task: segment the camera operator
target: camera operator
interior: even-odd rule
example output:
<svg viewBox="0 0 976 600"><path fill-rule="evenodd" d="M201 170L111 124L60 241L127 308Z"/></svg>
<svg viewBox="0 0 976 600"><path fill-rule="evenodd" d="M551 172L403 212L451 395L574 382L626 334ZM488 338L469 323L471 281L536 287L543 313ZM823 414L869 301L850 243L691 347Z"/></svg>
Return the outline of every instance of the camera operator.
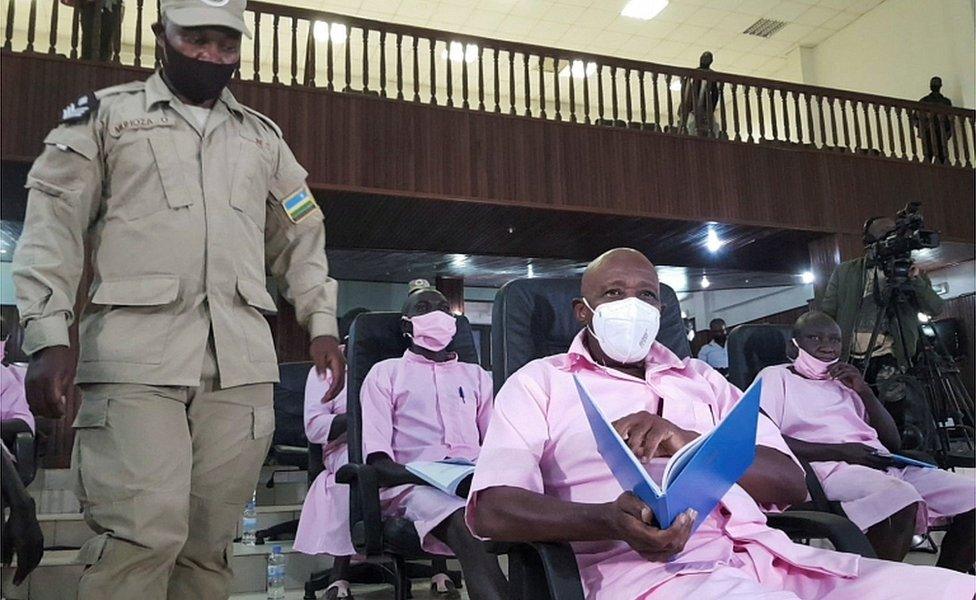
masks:
<svg viewBox="0 0 976 600"><path fill-rule="evenodd" d="M893 286L903 292L903 300L892 302L892 310L882 316L879 332L870 355L871 363L865 378L873 384L879 371L884 368L907 367L908 358L915 356L918 337L918 312L935 317L943 310L944 302L933 290L929 279L910 259L910 249L938 246L938 234L921 230L921 216L917 213L918 204L912 203L898 214L898 219L887 217L873 217L864 224L865 256L840 264L832 274L821 302L821 310L835 319L841 327L843 335L842 360L861 364L868 359L869 345L879 312Z"/></svg>

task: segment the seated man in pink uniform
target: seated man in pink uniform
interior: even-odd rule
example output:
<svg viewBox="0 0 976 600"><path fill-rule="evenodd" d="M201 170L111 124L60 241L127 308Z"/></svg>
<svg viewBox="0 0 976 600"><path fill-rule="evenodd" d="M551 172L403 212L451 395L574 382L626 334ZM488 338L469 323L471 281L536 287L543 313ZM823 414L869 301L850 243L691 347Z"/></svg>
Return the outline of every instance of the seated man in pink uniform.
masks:
<svg viewBox="0 0 976 600"><path fill-rule="evenodd" d="M27 431L34 432L36 423L27 403L24 384L24 370L19 367L3 363L7 338L5 330L0 345L0 437L6 442L13 441L18 433Z"/></svg>
<svg viewBox="0 0 976 600"><path fill-rule="evenodd" d="M786 505L805 500L804 474L771 421L760 416L755 463L691 535L691 525L696 515L682 515L665 531L654 526L652 510L630 493L623 491L599 454L572 378L575 374L656 478L661 476L666 457L725 417L742 394L706 364L694 359L681 360L655 340L660 320L660 289L655 267L636 250L616 249L592 261L582 279L582 297L573 304L576 317L585 326L566 353L531 362L512 376L499 393L472 485L466 517L474 534L491 540L573 542L587 598L598 600L663 598L820 599L902 598L917 600L921 589L927 599L971 598L976 585L974 578L941 569L897 564L793 544L784 533L767 526L759 505Z"/></svg>
<svg viewBox="0 0 976 600"><path fill-rule="evenodd" d="M440 491L409 472L403 465L415 461L437 461L452 458L476 461L492 411L492 377L477 365L460 362L455 353L446 350L456 332L456 320L445 297L434 288L424 287L411 291L403 307L402 332L413 341L402 357L379 362L368 372L361 389L363 453L368 463L375 466L383 480L400 484L383 490L381 496L384 515L403 517L413 522L425 550L434 554L458 556L472 600L507 598L507 583L495 557L487 552L481 542L473 537L464 522L464 498Z"/></svg>
<svg viewBox="0 0 976 600"><path fill-rule="evenodd" d="M328 554L334 557L330 575L331 581L323 596L324 600L353 599L349 582L350 561L355 552L350 535L349 518L349 487L336 482L335 477L339 468L348 462L346 439L346 396L344 388L332 401L322 402L331 381L328 371L324 380L313 367L309 373L305 387L304 418L306 435L310 442L322 445L324 469L315 479L305 498L294 544L295 549L306 554ZM460 596L447 574L446 559L435 559L433 567L436 574L432 579L432 598L455 598Z"/></svg>
<svg viewBox="0 0 976 600"><path fill-rule="evenodd" d="M908 553L913 532L923 533L930 527L952 517L952 524L944 539L938 566L966 572L974 566L976 481L970 476L940 470L910 466L898 468L884 455L900 450L900 438L895 422L855 367L838 361L841 350L841 329L831 317L821 312L810 312L801 316L794 325L793 340L799 354L792 365L779 365L766 368L757 376L763 378L762 409L779 427L790 449L798 456L811 462L828 499L839 501L847 516L866 533L879 557L899 561Z"/></svg>

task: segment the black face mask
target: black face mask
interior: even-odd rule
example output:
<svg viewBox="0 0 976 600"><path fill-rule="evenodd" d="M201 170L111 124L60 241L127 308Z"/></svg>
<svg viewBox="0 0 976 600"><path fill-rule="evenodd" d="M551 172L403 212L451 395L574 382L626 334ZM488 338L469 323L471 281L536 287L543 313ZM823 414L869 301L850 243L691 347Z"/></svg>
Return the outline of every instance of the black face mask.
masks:
<svg viewBox="0 0 976 600"><path fill-rule="evenodd" d="M225 87L239 66L239 61L232 64L219 64L191 58L181 53L171 45L167 37L163 35L164 46L163 65L163 70L169 84L180 94L194 103L199 104L217 98Z"/></svg>
<svg viewBox="0 0 976 600"><path fill-rule="evenodd" d="M715 335L713 339L717 343L721 345L725 345L727 338L727 334L721 334L719 335Z"/></svg>

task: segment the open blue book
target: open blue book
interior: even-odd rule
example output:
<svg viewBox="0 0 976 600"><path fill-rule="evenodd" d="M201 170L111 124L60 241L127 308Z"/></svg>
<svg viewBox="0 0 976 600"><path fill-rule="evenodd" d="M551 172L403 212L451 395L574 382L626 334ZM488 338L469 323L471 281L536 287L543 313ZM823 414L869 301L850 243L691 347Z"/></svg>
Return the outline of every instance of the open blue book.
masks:
<svg viewBox="0 0 976 600"><path fill-rule="evenodd" d="M755 382L732 410L713 430L700 436L677 451L667 462L660 486L653 480L605 415L583 387L578 378L574 377L584 410L594 435L599 451L622 488L631 491L651 508L659 527L666 528L689 507L699 512L693 530L700 525L734 483L740 479L752 463L755 456L756 435L761 393L761 381Z"/></svg>
<svg viewBox="0 0 976 600"><path fill-rule="evenodd" d="M440 461L416 461L408 463L405 466L408 471L422 479L434 487L452 495L456 495L459 485L467 478L472 475L475 469L474 463L463 459L447 459Z"/></svg>

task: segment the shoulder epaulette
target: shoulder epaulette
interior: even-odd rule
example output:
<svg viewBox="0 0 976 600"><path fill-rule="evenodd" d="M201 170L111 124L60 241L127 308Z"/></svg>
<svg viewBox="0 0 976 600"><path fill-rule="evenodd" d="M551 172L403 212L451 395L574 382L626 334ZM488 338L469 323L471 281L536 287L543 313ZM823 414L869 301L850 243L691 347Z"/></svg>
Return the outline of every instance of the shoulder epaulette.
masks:
<svg viewBox="0 0 976 600"><path fill-rule="evenodd" d="M249 113L255 116L272 130L279 138L283 137L282 131L274 121L265 115L247 106L242 105L243 109Z"/></svg>

